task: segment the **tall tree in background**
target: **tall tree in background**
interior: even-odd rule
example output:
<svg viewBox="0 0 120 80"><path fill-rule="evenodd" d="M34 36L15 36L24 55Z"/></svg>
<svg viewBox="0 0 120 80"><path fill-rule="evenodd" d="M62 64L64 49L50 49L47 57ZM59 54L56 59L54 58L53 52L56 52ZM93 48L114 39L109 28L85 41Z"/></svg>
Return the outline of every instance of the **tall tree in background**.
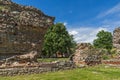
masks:
<svg viewBox="0 0 120 80"><path fill-rule="evenodd" d="M109 50L108 51L112 49L112 36L111 32L109 32L102 30L103 31L99 31L97 35L97 39L94 40L93 45L97 48L101 48Z"/></svg>
<svg viewBox="0 0 120 80"><path fill-rule="evenodd" d="M74 49L76 43L74 41L72 36L70 35L69 35L68 31L67 31L65 26L61 23L58 23L54 25L49 28L44 38L44 41L42 53L44 55L48 55L46 56L50 57L54 55L56 55L56 58L58 53L61 55L68 55L72 54L72 52Z"/></svg>

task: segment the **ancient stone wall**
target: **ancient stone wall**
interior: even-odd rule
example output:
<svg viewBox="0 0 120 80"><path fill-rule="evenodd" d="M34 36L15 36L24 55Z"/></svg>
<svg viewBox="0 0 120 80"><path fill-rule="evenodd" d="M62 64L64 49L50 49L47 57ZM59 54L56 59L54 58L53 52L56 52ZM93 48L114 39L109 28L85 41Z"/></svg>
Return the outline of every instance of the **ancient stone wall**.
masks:
<svg viewBox="0 0 120 80"><path fill-rule="evenodd" d="M43 44L43 39L48 27L50 27L54 22L54 17L51 17L46 15L41 11L35 8L28 6L24 6L14 3L10 0L0 0L0 53L19 53L21 54L26 53L30 51L35 50L39 52L40 55L41 50L42 42Z"/></svg>
<svg viewBox="0 0 120 80"><path fill-rule="evenodd" d="M116 28L113 33L113 46L117 49L118 53L120 50L120 27L118 28Z"/></svg>
<svg viewBox="0 0 120 80"><path fill-rule="evenodd" d="M77 48L73 56L73 61L77 66L82 67L89 65L92 65L101 64L101 51L94 48L92 46L90 43L82 43L78 44Z"/></svg>
<svg viewBox="0 0 120 80"><path fill-rule="evenodd" d="M1 68L0 71L0 75L3 76L13 76L17 75L32 74L36 74L46 72L50 72L62 70L66 70L75 68L74 64L71 62L59 62L55 63L48 63L44 64L46 63L42 64L39 64L39 66L37 65L38 66L33 66L29 67L31 66L27 67L21 67L7 68Z"/></svg>

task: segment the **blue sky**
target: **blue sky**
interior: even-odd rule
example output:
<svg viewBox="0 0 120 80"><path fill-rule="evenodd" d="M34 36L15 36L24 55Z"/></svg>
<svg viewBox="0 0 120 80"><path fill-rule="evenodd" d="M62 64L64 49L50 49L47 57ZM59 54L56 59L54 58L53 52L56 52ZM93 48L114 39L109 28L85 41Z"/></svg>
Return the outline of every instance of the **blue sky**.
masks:
<svg viewBox="0 0 120 80"><path fill-rule="evenodd" d="M75 41L80 42L92 42L96 38L96 34L101 30L104 30L112 32L115 28L120 26L120 0L11 0L13 1L20 4L25 5L32 6L37 8L43 11L45 14L56 17L56 18L55 22L62 22L66 25L67 29L68 30L70 34L74 35L74 37Z"/></svg>

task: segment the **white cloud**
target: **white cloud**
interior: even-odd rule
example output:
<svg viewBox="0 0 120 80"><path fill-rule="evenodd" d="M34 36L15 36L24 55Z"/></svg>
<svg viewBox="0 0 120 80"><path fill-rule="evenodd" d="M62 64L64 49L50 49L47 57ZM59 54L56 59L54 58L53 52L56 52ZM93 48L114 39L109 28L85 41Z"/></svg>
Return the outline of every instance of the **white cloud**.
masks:
<svg viewBox="0 0 120 80"><path fill-rule="evenodd" d="M105 26L106 26L106 28L110 30L112 32L116 29L114 28L120 27L120 20L114 20L110 19L112 20L108 19L110 20L105 21L104 20L102 24Z"/></svg>
<svg viewBox="0 0 120 80"><path fill-rule="evenodd" d="M104 12L100 13L97 17L97 18L101 18L111 14L120 13L120 3L119 3L110 9Z"/></svg>
<svg viewBox="0 0 120 80"><path fill-rule="evenodd" d="M69 33L73 35L74 36L74 40L78 43L84 42L91 43L92 43L95 38L96 40L96 35L99 31L103 30L108 31L108 29L106 28L100 27L96 28L90 27L83 27L79 28L76 28L68 29Z"/></svg>
<svg viewBox="0 0 120 80"><path fill-rule="evenodd" d="M68 23L66 22L62 23L66 26Z"/></svg>
<svg viewBox="0 0 120 80"><path fill-rule="evenodd" d="M74 35L78 34L78 32L74 30L69 32L70 35Z"/></svg>

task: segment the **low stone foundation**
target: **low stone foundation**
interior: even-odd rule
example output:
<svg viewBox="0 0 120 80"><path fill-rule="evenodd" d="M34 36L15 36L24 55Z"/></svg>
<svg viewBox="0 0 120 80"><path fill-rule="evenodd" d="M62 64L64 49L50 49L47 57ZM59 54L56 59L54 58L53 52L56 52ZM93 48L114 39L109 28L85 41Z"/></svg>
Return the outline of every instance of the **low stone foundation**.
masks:
<svg viewBox="0 0 120 80"><path fill-rule="evenodd" d="M113 66L120 67L120 60L118 59L114 59L112 60L104 60L103 59L102 64L110 66Z"/></svg>
<svg viewBox="0 0 120 80"><path fill-rule="evenodd" d="M0 71L0 75L3 76L13 76L17 75L32 74L37 74L47 72L57 71L62 70L67 70L75 68L74 64L71 62L57 62L55 63L45 63L38 66L26 67L21 67L7 68L1 68Z"/></svg>

